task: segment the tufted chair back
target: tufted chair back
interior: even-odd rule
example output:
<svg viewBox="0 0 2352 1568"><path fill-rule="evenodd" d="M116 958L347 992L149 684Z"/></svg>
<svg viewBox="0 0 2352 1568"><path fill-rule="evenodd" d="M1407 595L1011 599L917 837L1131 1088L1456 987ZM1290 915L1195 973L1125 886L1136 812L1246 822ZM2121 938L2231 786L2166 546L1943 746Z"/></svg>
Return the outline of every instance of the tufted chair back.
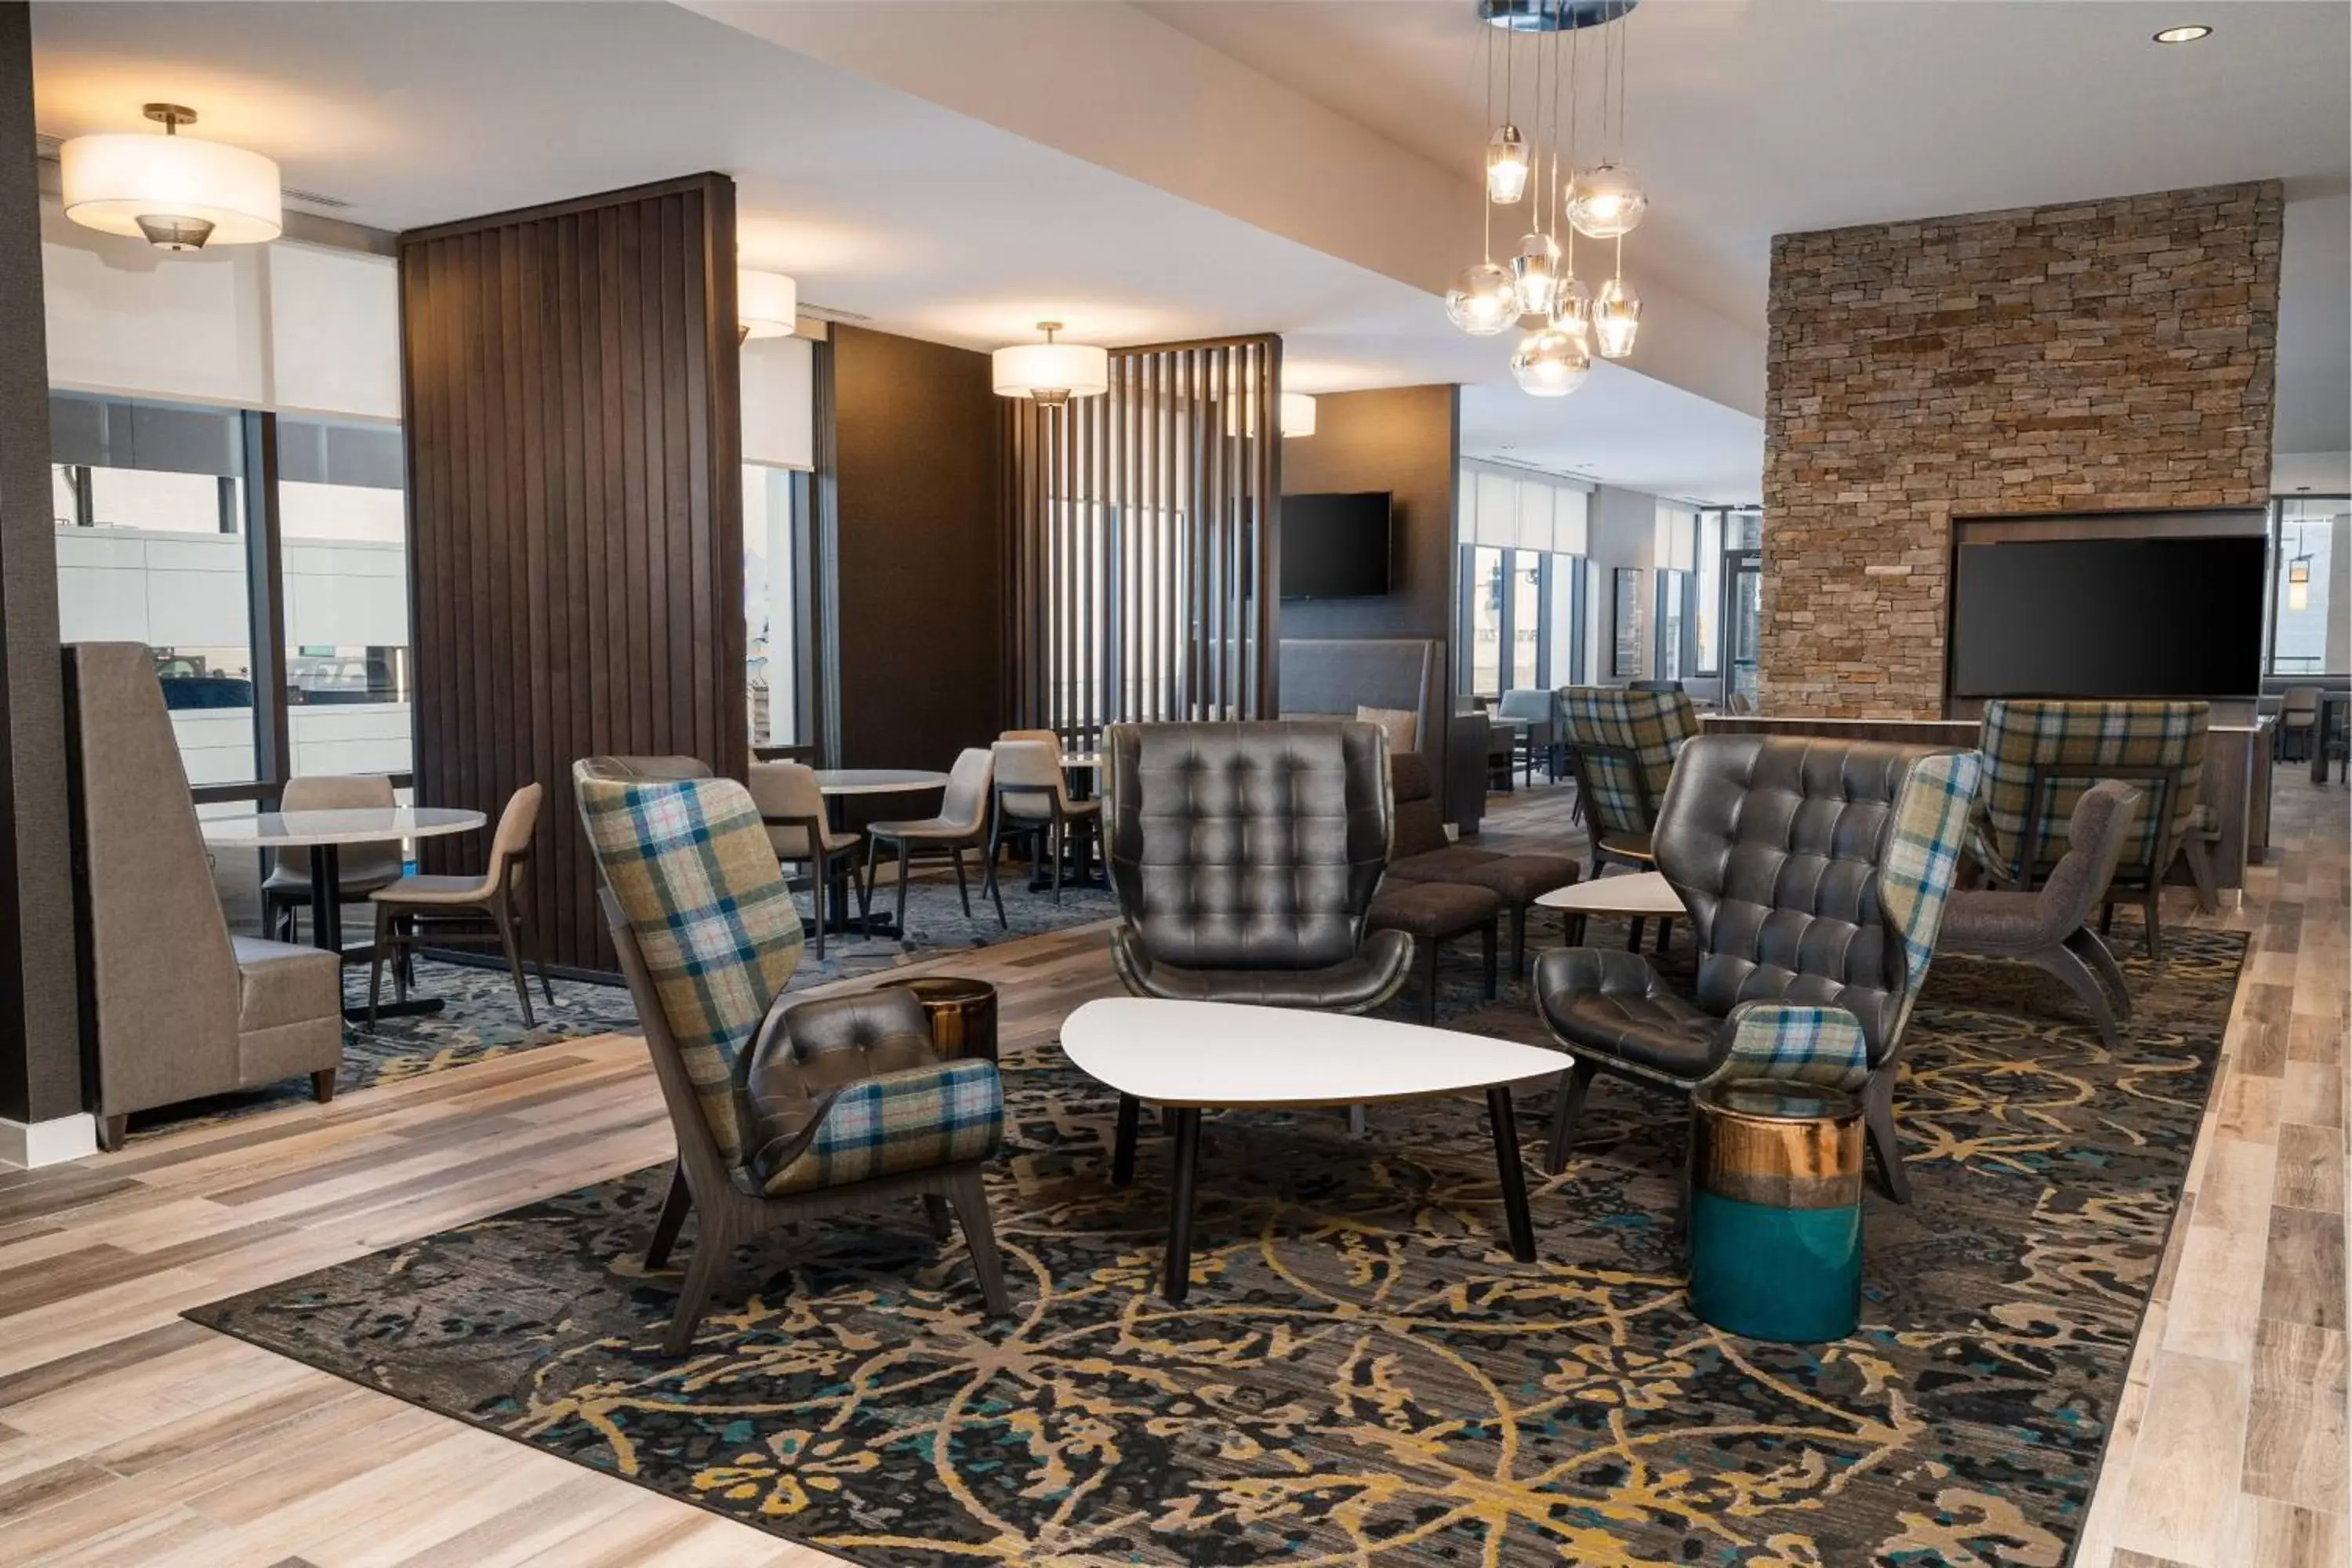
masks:
<svg viewBox="0 0 2352 1568"><path fill-rule="evenodd" d="M1702 1010L1722 1016L1742 1002L1766 1000L1843 1007L1860 1019L1869 1066L1877 1068L1897 1046L1908 1007L1923 979L1978 776L1974 755L1887 743L1740 735L1696 737L1681 749L1653 839L1657 866L1690 910L1700 954L1696 999ZM1957 791L1957 806L1937 796Z"/></svg>
<svg viewBox="0 0 2352 1568"><path fill-rule="evenodd" d="M1391 816L1382 732L1373 724L1349 721L1113 725L1105 735L1108 860L1120 910L1135 940L1152 961L1192 970L1310 969L1335 965L1355 955L1362 938L1364 919L1386 862Z"/></svg>

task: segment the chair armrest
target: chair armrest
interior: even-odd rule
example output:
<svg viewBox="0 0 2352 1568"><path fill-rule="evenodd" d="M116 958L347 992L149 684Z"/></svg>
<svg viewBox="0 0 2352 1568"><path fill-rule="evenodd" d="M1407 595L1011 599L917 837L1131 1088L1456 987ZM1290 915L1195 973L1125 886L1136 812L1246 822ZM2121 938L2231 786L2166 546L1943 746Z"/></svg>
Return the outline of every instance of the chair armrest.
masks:
<svg viewBox="0 0 2352 1568"><path fill-rule="evenodd" d="M1853 1089L1862 1085L1870 1071L1861 1019L1843 1007L1757 1000L1738 1005L1726 1017L1717 1037L1718 1063L1708 1079L1763 1079L1807 1083L1824 1088Z"/></svg>
<svg viewBox="0 0 2352 1568"><path fill-rule="evenodd" d="M793 1132L761 1142L747 1163L762 1195L776 1196L984 1159L995 1153L1001 1141L1003 1112L1001 1082L995 1064L981 1058L964 1058L878 1075L829 1090L819 1099L814 1113ZM764 1131L759 1106L752 1107L755 1131Z"/></svg>
<svg viewBox="0 0 2352 1568"><path fill-rule="evenodd" d="M1541 954L1536 963L1532 984L1538 997L1563 997L1588 993L1648 997L1668 993L1666 987L1648 961L1637 953L1612 948L1580 947L1551 950Z"/></svg>

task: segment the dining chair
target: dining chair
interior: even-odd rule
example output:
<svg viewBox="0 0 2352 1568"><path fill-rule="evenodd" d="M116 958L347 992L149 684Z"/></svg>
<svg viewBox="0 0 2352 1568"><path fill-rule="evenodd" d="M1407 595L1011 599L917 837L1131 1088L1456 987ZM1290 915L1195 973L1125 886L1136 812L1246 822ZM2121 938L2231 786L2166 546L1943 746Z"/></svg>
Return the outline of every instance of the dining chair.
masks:
<svg viewBox="0 0 2352 1568"><path fill-rule="evenodd" d="M383 775L300 775L286 781L277 808L281 813L358 809L394 809L397 803L391 780ZM271 868L260 884L264 930L278 940L295 942L299 913L312 897L312 868L310 849L298 847L272 851ZM399 879L404 870L404 847L398 839L342 846L338 854L338 890L341 903L358 902Z"/></svg>
<svg viewBox="0 0 2352 1568"><path fill-rule="evenodd" d="M1087 874L1086 856L1100 819L1100 801L1073 799L1061 764L1059 740L1049 731L1010 731L993 745L992 812L988 844L987 886L992 899L997 897L997 865L1003 840L1007 834L1026 834L1033 837L1034 852L1052 860L1052 899L1060 904L1065 858L1071 831L1079 833L1081 879Z"/></svg>
<svg viewBox="0 0 2352 1568"><path fill-rule="evenodd" d="M1699 730L1692 703L1685 692L1571 686L1561 689L1564 736L1577 779L1591 843L1590 880L1612 863L1644 871L1654 865L1651 839L1678 752Z"/></svg>
<svg viewBox="0 0 2352 1568"><path fill-rule="evenodd" d="M545 790L535 782L517 790L507 801L493 834L488 866L478 877L444 874L409 874L373 892L374 936L369 984L369 1023L375 1024L383 967L387 957L394 959L395 1000L406 1000L410 954L420 945L498 945L506 960L527 1029L537 1026L523 967L522 945L528 921L525 878ZM550 1005L555 999L542 956L534 952L530 959Z"/></svg>
<svg viewBox="0 0 2352 1568"><path fill-rule="evenodd" d="M813 883L814 950L818 962L824 960L827 894L844 876L858 890L858 920L863 922L870 910L871 879L860 881L857 871L862 839L860 834L834 829L814 770L802 763L754 763L748 768L747 786L766 826L770 844L780 863L807 865Z"/></svg>
<svg viewBox="0 0 2352 1568"><path fill-rule="evenodd" d="M2277 729L2282 752L2285 760L2307 761L2312 756L2311 749L2315 741L2323 694L2322 687L2305 685L2286 688L2281 695Z"/></svg>
<svg viewBox="0 0 2352 1568"><path fill-rule="evenodd" d="M874 883L876 858L884 843L895 846L897 860L896 922L902 934L906 929L908 884L912 854L947 854L952 860L964 917L970 919L971 911L962 852L983 850L987 840L993 763L992 752L984 748L966 748L960 754L949 776L940 813L930 818L872 823L868 826L865 879L869 890ZM1001 929L1010 929L994 879L984 877L985 886L994 903Z"/></svg>

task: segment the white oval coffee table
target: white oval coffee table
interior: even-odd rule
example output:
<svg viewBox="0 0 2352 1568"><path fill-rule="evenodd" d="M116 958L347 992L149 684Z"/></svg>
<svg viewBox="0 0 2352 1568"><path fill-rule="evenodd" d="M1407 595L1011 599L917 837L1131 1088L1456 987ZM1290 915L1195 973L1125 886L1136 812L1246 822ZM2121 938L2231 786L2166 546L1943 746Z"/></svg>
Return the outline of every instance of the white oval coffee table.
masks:
<svg viewBox="0 0 2352 1568"><path fill-rule="evenodd" d="M1176 1147L1163 1294L1172 1304L1184 1300L1189 1281L1191 1224L1202 1110L1346 1106L1426 1098L1475 1089L1486 1089L1512 1254L1520 1262L1533 1262L1535 1250L1509 1088L1514 1082L1559 1075L1572 1061L1561 1051L1388 1020L1286 1008L1116 996L1087 1002L1061 1026L1061 1046L1075 1065L1119 1093L1112 1180L1121 1186L1132 1180L1139 1105L1146 1100L1161 1107Z"/></svg>
<svg viewBox="0 0 2352 1568"><path fill-rule="evenodd" d="M1534 900L1537 906L1562 911L1570 918L1568 946L1582 945L1585 916L1597 914L1630 917L1633 921L1628 948L1638 952L1645 921L1655 918L1660 923L1656 949L1664 952L1673 920L1686 916L1686 908L1661 872L1648 871L1595 878L1547 891Z"/></svg>

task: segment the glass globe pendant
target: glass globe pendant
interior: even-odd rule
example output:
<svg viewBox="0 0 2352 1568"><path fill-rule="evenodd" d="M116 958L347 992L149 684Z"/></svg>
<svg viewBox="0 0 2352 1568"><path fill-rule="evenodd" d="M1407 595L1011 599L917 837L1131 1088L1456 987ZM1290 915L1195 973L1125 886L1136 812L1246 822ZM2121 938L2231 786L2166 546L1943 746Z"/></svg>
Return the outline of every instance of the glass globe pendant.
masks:
<svg viewBox="0 0 2352 1568"><path fill-rule="evenodd" d="M1633 172L1611 159L1576 174L1572 182L1567 203L1569 219L1579 232L1591 238L1612 238L1623 236L1638 226L1646 212L1647 197Z"/></svg>
<svg viewBox="0 0 2352 1568"><path fill-rule="evenodd" d="M1592 308L1592 322L1599 353L1604 358L1621 359L1629 355L1633 348L1643 305L1636 292L1620 276L1612 278L1603 285Z"/></svg>
<svg viewBox="0 0 2352 1568"><path fill-rule="evenodd" d="M1523 237L1519 252L1511 261L1517 315L1549 320L1551 314L1560 253L1557 242L1544 233L1530 233Z"/></svg>
<svg viewBox="0 0 2352 1568"><path fill-rule="evenodd" d="M1584 346L1568 333L1549 328L1526 336L1511 358L1511 371L1520 389L1533 396L1553 397L1569 395L1583 384L1590 373L1590 357Z"/></svg>
<svg viewBox="0 0 2352 1568"><path fill-rule="evenodd" d="M1563 275L1556 283L1550 325L1553 330L1567 333L1582 345L1590 344L1592 321L1592 297L1590 289L1570 272Z"/></svg>
<svg viewBox="0 0 2352 1568"><path fill-rule="evenodd" d="M1458 273L1445 298L1445 310L1453 323L1470 334L1482 336L1498 334L1513 323L1520 313L1513 273L1500 265L1483 261Z"/></svg>
<svg viewBox="0 0 2352 1568"><path fill-rule="evenodd" d="M1507 122L1496 130L1489 143L1486 155L1486 184L1490 202L1500 205L1518 203L1525 195L1530 174L1530 153L1517 127Z"/></svg>

